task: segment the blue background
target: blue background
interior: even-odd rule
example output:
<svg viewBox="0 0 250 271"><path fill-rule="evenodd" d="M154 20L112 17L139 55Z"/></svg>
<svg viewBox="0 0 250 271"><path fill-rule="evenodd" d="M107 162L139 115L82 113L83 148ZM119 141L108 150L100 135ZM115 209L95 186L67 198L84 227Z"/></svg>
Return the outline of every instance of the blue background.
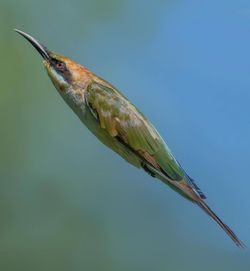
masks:
<svg viewBox="0 0 250 271"><path fill-rule="evenodd" d="M0 135L0 270L107 270L111 271L144 270L210 270L241 271L250 270L250 258L249 249L239 250L214 222L195 206L179 196L162 183L126 163L96 140L81 123L56 92L44 71L40 57L32 47L12 30L16 27L34 36L49 48L73 58L113 84L138 106L155 125L181 164L196 181L207 196L209 204L225 222L229 224L249 248L250 244L249 185L250 142L250 105L250 1L165 1L99 0L47 1L9 0L0 2L0 51L1 61L0 118L1 122Z"/></svg>

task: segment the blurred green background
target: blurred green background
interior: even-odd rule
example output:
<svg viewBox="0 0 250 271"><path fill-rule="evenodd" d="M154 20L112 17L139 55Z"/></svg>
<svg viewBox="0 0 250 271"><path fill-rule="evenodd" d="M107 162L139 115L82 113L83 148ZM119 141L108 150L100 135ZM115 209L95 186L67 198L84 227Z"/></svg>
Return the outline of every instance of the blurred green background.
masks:
<svg viewBox="0 0 250 271"><path fill-rule="evenodd" d="M235 231L246 244L250 246L249 186L250 136L249 116L250 90L250 1L176 1L88 0L56 1L0 0L0 73L1 77L0 104L1 131L0 136L0 271L35 270L139 271L186 270L212 270L241 271L250 270L250 256L248 248L243 251L236 248L229 238L201 211L161 183L129 165L97 141L81 123L59 96L47 77L41 64L41 58L29 44L12 30L16 27L31 34L49 48L73 58L114 84L140 108L157 127L178 159L207 195L209 204Z"/></svg>

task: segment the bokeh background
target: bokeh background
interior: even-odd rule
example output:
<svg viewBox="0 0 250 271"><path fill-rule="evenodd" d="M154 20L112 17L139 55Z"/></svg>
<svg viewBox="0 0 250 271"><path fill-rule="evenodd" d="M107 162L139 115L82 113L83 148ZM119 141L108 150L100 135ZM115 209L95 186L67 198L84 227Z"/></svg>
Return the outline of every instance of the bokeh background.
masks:
<svg viewBox="0 0 250 271"><path fill-rule="evenodd" d="M0 270L8 271L51 270L123 271L202 270L241 271L250 270L250 249L239 250L223 232L204 213L160 182L128 164L97 141L81 123L59 96L44 72L39 55L27 42L12 30L16 27L33 35L49 48L75 59L114 84L140 108L156 126L182 165L205 192L211 207L231 226L246 245L250 246L250 178L249 174L250 162L250 2L241 0L235 1L222 0L200 1L87 0L57 1L0 0L0 75L1 79L0 104Z"/></svg>

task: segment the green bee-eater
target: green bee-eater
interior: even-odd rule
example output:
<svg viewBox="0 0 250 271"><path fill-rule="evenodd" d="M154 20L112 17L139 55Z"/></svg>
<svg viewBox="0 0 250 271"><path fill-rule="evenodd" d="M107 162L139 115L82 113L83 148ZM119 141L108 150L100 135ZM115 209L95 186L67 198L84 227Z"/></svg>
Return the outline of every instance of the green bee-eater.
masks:
<svg viewBox="0 0 250 271"><path fill-rule="evenodd" d="M222 229L227 233L237 246L243 247L242 243L233 232L208 206L205 202L205 196L193 180L186 173L177 161L156 129L144 115L123 95L113 86L90 71L83 66L60 54L50 51L31 36L19 30L15 30L30 42L37 50L43 58L43 63L48 74L51 80L61 96L93 134L104 144L110 148L131 164L139 168L143 168L150 175L159 179L203 209L211 218L215 220Z"/></svg>

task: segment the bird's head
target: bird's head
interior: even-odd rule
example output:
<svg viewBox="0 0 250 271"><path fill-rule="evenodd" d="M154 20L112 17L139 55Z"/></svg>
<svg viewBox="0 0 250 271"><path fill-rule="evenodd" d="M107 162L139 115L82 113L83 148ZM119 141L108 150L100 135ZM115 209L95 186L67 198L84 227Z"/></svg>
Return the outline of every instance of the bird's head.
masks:
<svg viewBox="0 0 250 271"><path fill-rule="evenodd" d="M43 62L49 76L51 80L55 86L59 91L63 92L67 90L71 87L83 83L87 78L87 71L84 67L70 59L64 56L49 50L34 38L28 34L22 31L15 29L15 31L21 35L26 39L33 45L43 58Z"/></svg>

